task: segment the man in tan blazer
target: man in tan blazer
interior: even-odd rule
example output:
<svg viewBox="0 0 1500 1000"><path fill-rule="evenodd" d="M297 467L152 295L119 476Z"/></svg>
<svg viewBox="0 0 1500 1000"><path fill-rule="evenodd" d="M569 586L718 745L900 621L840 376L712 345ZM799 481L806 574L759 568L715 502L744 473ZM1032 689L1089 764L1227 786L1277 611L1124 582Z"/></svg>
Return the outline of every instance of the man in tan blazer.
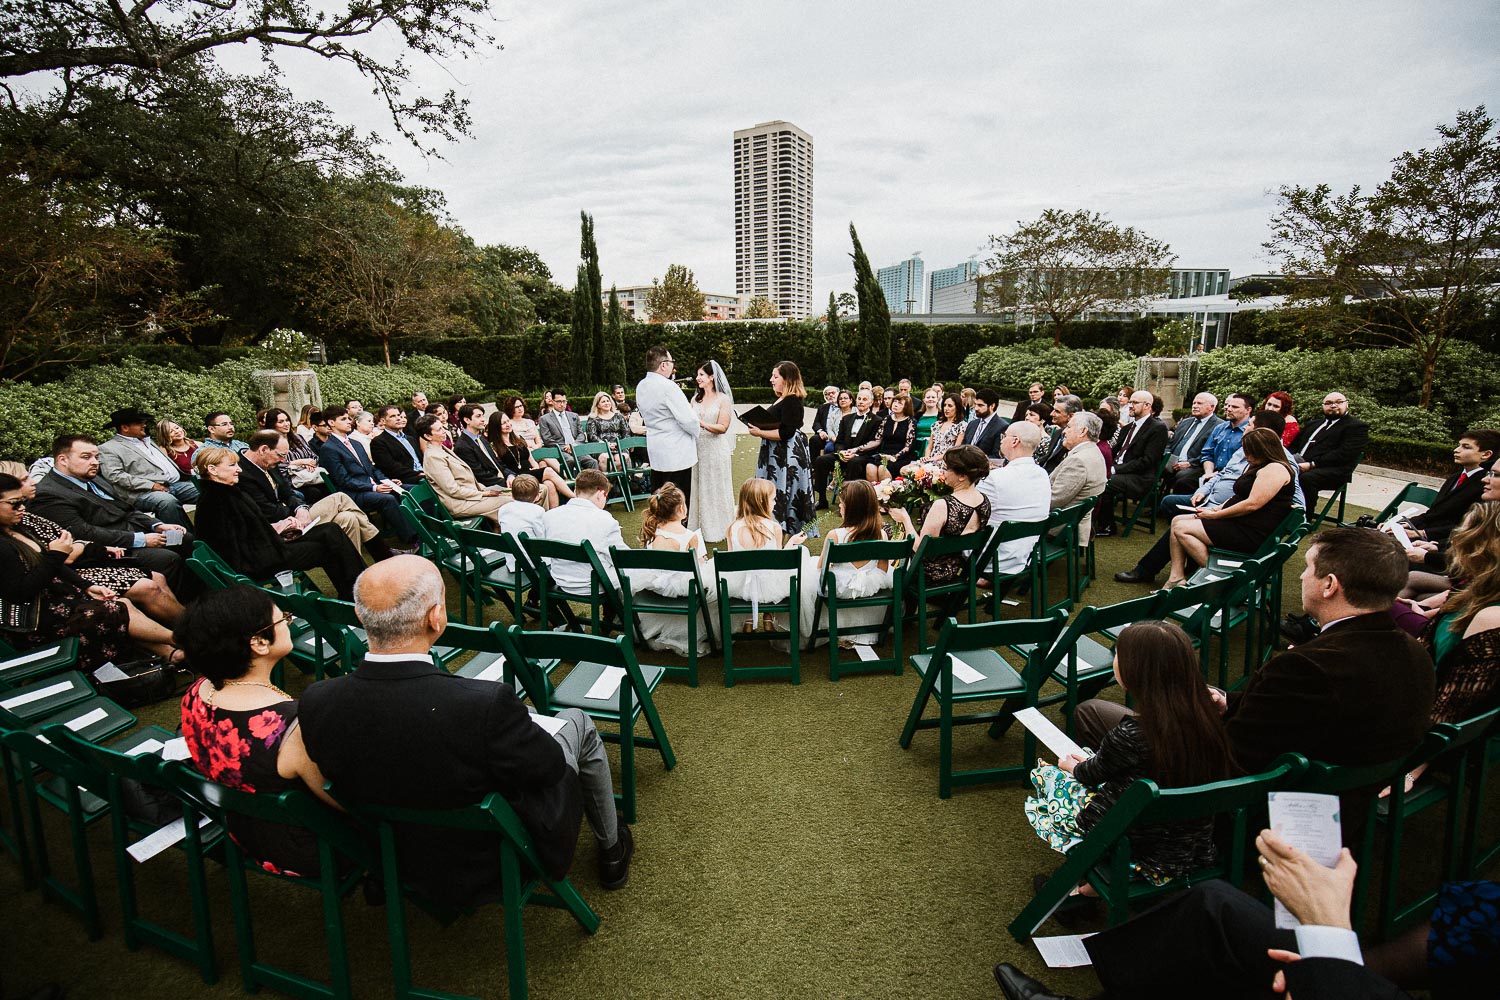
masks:
<svg viewBox="0 0 1500 1000"><path fill-rule="evenodd" d="M1063 440L1068 455L1051 473L1051 508L1057 510L1102 494L1108 478L1104 459L1097 442L1102 430L1102 422L1098 415L1084 410L1073 415L1066 429ZM1083 547L1089 543L1092 529L1091 518L1084 518L1080 524L1078 544Z"/></svg>

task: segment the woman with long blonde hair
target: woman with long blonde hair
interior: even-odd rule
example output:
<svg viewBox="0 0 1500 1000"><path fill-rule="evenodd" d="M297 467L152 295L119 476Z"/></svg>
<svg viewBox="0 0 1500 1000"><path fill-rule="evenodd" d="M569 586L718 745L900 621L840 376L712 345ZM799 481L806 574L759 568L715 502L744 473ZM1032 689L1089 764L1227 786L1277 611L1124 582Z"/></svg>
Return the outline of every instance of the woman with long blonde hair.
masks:
<svg viewBox="0 0 1500 1000"><path fill-rule="evenodd" d="M1463 581L1463 586L1452 590L1420 638L1431 654L1437 669L1437 694L1434 702L1433 722L1460 722L1493 708L1500 700L1500 499L1476 503L1450 538L1447 556L1451 579Z"/></svg>
<svg viewBox="0 0 1500 1000"><path fill-rule="evenodd" d="M774 513L778 490L767 479L750 479L741 484L735 519L728 528L725 547L731 551L756 550L799 549L803 553L804 563L810 563L811 556L801 547L807 536L800 532L787 537ZM761 603L776 603L786 600L790 592L790 576L779 571L762 573L740 572L724 574L729 596ZM775 624L766 615L763 619L763 627L774 630Z"/></svg>

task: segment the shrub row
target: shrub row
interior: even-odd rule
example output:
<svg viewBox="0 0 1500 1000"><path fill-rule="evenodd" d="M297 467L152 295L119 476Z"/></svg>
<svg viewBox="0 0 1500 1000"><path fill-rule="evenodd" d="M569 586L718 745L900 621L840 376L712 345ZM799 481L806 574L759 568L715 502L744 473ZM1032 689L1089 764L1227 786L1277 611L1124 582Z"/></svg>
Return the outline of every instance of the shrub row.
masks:
<svg viewBox="0 0 1500 1000"><path fill-rule="evenodd" d="M169 417L181 423L191 436L202 437L204 416L213 409L229 412L242 439L247 437L260 404L260 388L251 372L263 366L248 356L225 361L203 370L186 370L127 356L113 365L76 370L60 381L38 384L14 382L0 384L0 411L13 417L0 423L0 457L28 462L47 451L54 437L62 432L109 436L108 417L114 410L135 405L160 419ZM456 366L437 358L412 356L392 367L345 364L316 367L325 404L357 397L370 407L388 402L406 402L418 388L432 395L473 391L481 387Z"/></svg>

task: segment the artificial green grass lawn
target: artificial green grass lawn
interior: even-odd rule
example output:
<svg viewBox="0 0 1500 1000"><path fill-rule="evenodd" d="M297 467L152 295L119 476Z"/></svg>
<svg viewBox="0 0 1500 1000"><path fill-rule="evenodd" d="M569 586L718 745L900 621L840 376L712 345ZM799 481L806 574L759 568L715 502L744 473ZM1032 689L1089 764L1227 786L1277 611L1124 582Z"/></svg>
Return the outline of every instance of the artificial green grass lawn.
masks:
<svg viewBox="0 0 1500 1000"><path fill-rule="evenodd" d="M826 651L803 656L803 682L745 681L725 690L718 656L700 660L700 688L668 679L654 695L679 763L667 773L654 750L638 749L637 850L628 886L610 894L598 888L592 837L584 831L572 879L603 920L596 936L585 935L563 910L527 908L526 935L531 994L536 997L998 997L990 969L1010 960L1062 991L1087 995L1098 988L1090 971L1046 971L1032 947L1013 942L1005 927L1031 895L1031 877L1059 864L1022 817L1025 788L1017 783L959 790L946 802L937 797L937 732L921 731L905 752L897 741L918 684L914 671L828 680ZM36 892L23 892L15 864L0 862L0 996L57 979L77 998L240 996L224 873L209 868L221 982L206 988L190 967L148 947L132 954L122 946L106 824L92 833L93 856L107 928L102 941L88 942L78 921ZM489 906L445 929L409 907L417 985L486 997L506 995L503 926L498 908ZM323 977L326 963L317 896L271 880L251 878L261 958ZM357 998L391 996L384 914L354 894L344 905ZM1145 587L1114 584L1112 573L1129 567L1154 538L1143 532L1098 542L1099 579L1086 593L1085 603L1107 604L1146 593ZM185 878L171 851L137 872L144 912L161 917L184 907ZM1019 758L1020 726L997 744L977 726L958 730L954 762L960 769ZM140 710L141 723L176 727L176 703ZM64 826L51 823L54 867L70 876ZM735 453L737 475L752 476L756 442L746 436ZM763 642L736 649L746 664L776 662ZM1286 575L1288 608L1297 610L1298 555ZM614 506L633 545L641 517ZM642 650L644 662L671 662L671 655ZM306 680L288 675L293 695Z"/></svg>

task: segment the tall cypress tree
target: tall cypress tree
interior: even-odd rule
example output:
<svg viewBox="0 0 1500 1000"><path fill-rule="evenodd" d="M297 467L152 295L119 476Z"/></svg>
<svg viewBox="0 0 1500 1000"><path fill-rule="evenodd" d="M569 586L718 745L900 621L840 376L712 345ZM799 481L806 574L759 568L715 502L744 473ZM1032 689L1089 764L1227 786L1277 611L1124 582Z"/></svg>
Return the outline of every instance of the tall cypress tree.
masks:
<svg viewBox="0 0 1500 1000"><path fill-rule="evenodd" d="M834 292L830 292L827 320L824 336L824 350L825 372L827 383L842 386L847 378L847 355L844 335L838 314Z"/></svg>
<svg viewBox="0 0 1500 1000"><path fill-rule="evenodd" d="M600 303L598 297L592 297L586 265L581 263L578 268L572 303L570 375L573 389L580 390L599 384L594 376L593 355L593 327Z"/></svg>
<svg viewBox="0 0 1500 1000"><path fill-rule="evenodd" d="M623 345L622 316L616 288L612 286L609 299L607 319L604 341L604 379L601 384L606 387L616 384L625 385L626 374Z"/></svg>
<svg viewBox="0 0 1500 1000"><path fill-rule="evenodd" d="M605 384L607 377L604 369L606 349L604 331L602 279L592 216L581 210L581 255L587 275L587 282L593 308L590 335L592 362L589 381L597 385Z"/></svg>
<svg viewBox="0 0 1500 1000"><path fill-rule="evenodd" d="M890 381L891 324L889 308L851 221L850 230L856 279L856 293L860 309L859 328L861 345L859 377L881 385Z"/></svg>

